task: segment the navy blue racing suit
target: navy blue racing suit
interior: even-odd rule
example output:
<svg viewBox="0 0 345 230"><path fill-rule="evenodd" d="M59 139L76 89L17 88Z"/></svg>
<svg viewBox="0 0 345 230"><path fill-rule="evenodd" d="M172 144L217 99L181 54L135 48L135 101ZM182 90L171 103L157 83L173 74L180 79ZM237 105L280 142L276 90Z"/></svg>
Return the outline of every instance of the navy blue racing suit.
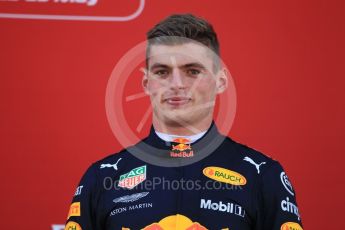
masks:
<svg viewBox="0 0 345 230"><path fill-rule="evenodd" d="M302 225L296 201L296 194L281 165L276 161L261 153L220 134L214 122L211 127L203 137L194 143L190 144L183 142L166 142L160 139L152 127L148 137L132 147L140 147L147 158L178 162L176 166L168 167L154 164L137 156L127 148L116 154L111 155L91 165L82 178L75 192L70 209L66 226L66 230L131 230L135 229L158 230L180 229L185 230L209 229L216 230L224 229L233 230L302 230ZM215 137L221 140L213 151L201 157L198 161L185 165L181 163L198 157L199 153L208 148ZM148 145L161 150L156 152L147 150L140 145Z"/></svg>

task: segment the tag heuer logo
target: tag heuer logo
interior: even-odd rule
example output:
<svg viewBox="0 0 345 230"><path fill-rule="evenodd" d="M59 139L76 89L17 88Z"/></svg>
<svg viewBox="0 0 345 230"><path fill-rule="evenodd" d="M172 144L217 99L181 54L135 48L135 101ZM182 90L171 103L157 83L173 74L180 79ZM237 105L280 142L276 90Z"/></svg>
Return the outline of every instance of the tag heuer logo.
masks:
<svg viewBox="0 0 345 230"><path fill-rule="evenodd" d="M123 188L132 189L136 186L142 182L146 179L146 165L145 165L133 169L127 173L124 174L120 176L118 186Z"/></svg>

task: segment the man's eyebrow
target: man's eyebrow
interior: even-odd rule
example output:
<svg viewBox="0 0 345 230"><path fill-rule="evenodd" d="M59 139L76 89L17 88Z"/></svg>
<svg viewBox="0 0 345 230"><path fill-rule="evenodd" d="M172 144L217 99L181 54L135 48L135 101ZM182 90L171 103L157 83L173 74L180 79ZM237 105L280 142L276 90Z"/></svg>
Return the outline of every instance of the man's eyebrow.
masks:
<svg viewBox="0 0 345 230"><path fill-rule="evenodd" d="M206 68L203 64L196 62L192 63L189 63L182 66L182 67L187 68L191 67L195 67L203 69L207 69Z"/></svg>
<svg viewBox="0 0 345 230"><path fill-rule="evenodd" d="M206 68L203 64L196 62L192 62L194 63L190 63L179 66L179 68L187 68L194 67L202 69L206 69ZM149 70L152 71L153 69L160 68L171 68L170 66L165 64L159 63L154 63L150 68Z"/></svg>
<svg viewBox="0 0 345 230"><path fill-rule="evenodd" d="M169 66L165 64L159 63L155 63L148 69L151 70L157 68L169 68Z"/></svg>

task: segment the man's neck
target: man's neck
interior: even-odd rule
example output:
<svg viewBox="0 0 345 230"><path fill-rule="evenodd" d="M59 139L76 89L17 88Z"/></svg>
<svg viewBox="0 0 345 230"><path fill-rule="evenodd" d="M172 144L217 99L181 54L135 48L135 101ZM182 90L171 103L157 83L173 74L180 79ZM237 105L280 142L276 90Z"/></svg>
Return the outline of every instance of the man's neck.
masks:
<svg viewBox="0 0 345 230"><path fill-rule="evenodd" d="M153 126L155 130L156 131L162 133L173 135L187 136L194 135L207 131L210 127L212 123L212 117L211 119L203 120L203 121L196 124L186 124L182 125L178 124L168 124L161 122L154 118L153 119Z"/></svg>

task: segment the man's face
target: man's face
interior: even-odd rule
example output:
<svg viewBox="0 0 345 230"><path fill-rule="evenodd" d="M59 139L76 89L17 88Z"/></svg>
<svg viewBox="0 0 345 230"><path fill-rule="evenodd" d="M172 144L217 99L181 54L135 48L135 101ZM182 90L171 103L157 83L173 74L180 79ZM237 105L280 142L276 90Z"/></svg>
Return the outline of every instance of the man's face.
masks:
<svg viewBox="0 0 345 230"><path fill-rule="evenodd" d="M167 125L172 126L190 125L197 124L201 122L208 122L213 116L213 112L216 95L224 91L227 84L227 79L224 69L216 71L214 65L214 59L208 48L199 44L190 42L177 45L152 45L150 49L150 56L148 62L148 68L145 76L143 79L143 85L146 93L150 95L151 102L154 114L154 119Z"/></svg>

